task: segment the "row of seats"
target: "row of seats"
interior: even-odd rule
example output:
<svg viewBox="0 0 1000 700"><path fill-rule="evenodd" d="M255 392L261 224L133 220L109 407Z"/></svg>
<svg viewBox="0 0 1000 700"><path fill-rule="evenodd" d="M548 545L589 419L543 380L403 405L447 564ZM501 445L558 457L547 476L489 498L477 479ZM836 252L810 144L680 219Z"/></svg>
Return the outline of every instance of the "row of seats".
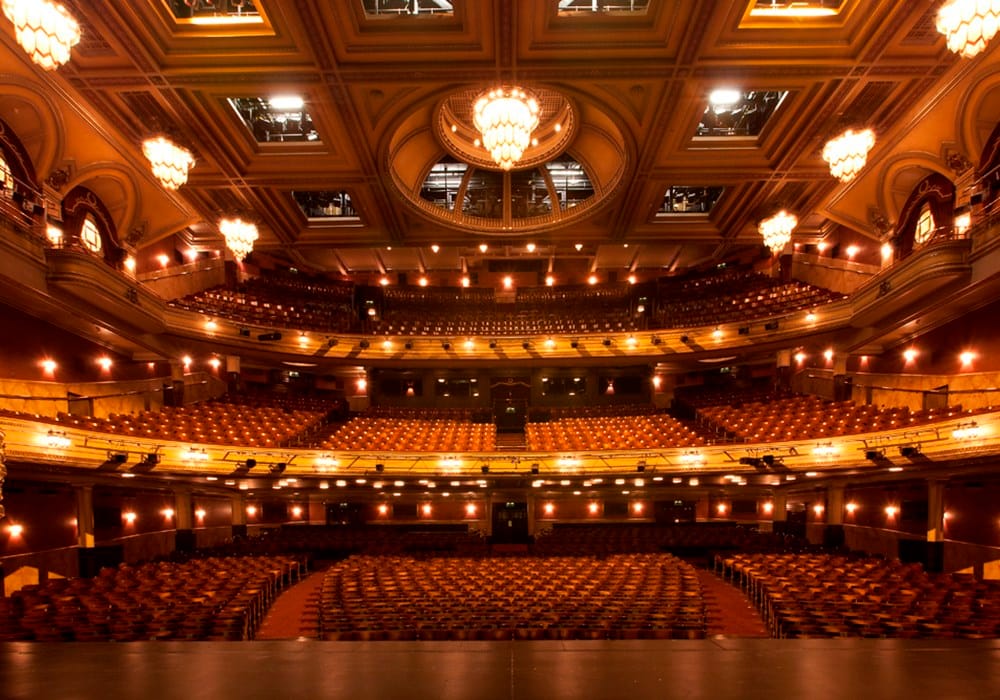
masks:
<svg viewBox="0 0 1000 700"><path fill-rule="evenodd" d="M434 419L382 418L364 416L353 419L335 429L331 435L319 438L319 448L339 450L392 450L425 452L475 452L494 451L496 447L496 427L492 424L445 419Z"/></svg>
<svg viewBox="0 0 1000 700"><path fill-rule="evenodd" d="M644 449L694 447L705 445L705 439L691 428L664 412L649 415L582 418L567 418L539 423L529 423L525 426L528 449L542 451L565 450L589 450Z"/></svg>
<svg viewBox="0 0 1000 700"><path fill-rule="evenodd" d="M625 554L606 557L507 557L415 559L406 557L353 557L333 565L325 575L317 603L322 636L330 640L446 640L704 638L706 630L706 612L700 581L692 566L668 554Z"/></svg>
<svg viewBox="0 0 1000 700"><path fill-rule="evenodd" d="M704 406L697 410L699 424L707 430L724 433L749 442L781 440L821 439L869 432L884 431L910 427L971 414L958 406L912 411L908 408L882 408L871 405L857 405L852 401L830 401L814 396L794 396L771 401L744 403L738 406Z"/></svg>
<svg viewBox="0 0 1000 700"><path fill-rule="evenodd" d="M304 572L304 565L298 558L283 556L265 556L192 559L182 563L163 562L103 569L95 578L51 579L39 585L26 586L7 598L0 598L0 641L28 640L49 641L224 640L251 639L279 590L300 579Z"/></svg>
<svg viewBox="0 0 1000 700"><path fill-rule="evenodd" d="M81 428L143 438L214 444L223 444L247 447L274 447L286 445L294 438L323 424L326 413L312 410L290 410L266 406L250 406L218 401L210 401L179 407L164 407L158 411L141 411L136 414L109 414L107 418L83 417L60 413L59 422Z"/></svg>
<svg viewBox="0 0 1000 700"><path fill-rule="evenodd" d="M908 564L869 557L857 558L841 555L813 553L809 554L743 553L717 558L717 572L743 588L764 616L774 637L964 638L979 639L1000 637L1000 582L975 579L967 575L927 573L919 564Z"/></svg>
<svg viewBox="0 0 1000 700"><path fill-rule="evenodd" d="M711 526L696 524L658 525L641 524L637 525L581 525L557 526L536 535L533 552L540 555L584 555L601 556L614 553L644 552L649 553L668 551L675 552L701 550L782 551L799 544L788 536L772 533L764 533L748 528L733 525Z"/></svg>
<svg viewBox="0 0 1000 700"><path fill-rule="evenodd" d="M738 322L784 315L798 310L811 308L840 299L842 295L799 282L774 286L764 283L760 289L742 293L707 296L700 298L689 298L658 304L653 326L671 328L716 325L722 323Z"/></svg>

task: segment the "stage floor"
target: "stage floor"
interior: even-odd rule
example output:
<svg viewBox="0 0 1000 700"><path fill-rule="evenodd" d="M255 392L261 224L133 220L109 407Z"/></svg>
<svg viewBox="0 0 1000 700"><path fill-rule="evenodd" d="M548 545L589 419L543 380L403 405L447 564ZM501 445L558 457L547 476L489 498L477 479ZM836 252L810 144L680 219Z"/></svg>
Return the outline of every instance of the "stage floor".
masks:
<svg viewBox="0 0 1000 700"><path fill-rule="evenodd" d="M981 641L712 639L693 641L451 642L388 642L372 643L300 641L224 643L202 642L82 643L0 643L0 698L11 700L98 698L152 700L335 698L394 700L434 699L527 700L665 698L707 699L751 698L824 700L828 698L915 700L923 699L1000 698L1000 640Z"/></svg>

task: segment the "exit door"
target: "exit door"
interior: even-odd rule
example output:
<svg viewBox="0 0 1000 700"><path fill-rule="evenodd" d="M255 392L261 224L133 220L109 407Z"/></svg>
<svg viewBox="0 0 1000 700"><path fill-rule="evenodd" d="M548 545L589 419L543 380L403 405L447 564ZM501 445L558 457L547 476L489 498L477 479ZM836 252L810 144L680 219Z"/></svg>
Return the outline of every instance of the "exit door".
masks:
<svg viewBox="0 0 1000 700"><path fill-rule="evenodd" d="M526 543L530 542L528 531L527 504L523 502L494 503L493 514L492 542L504 544L509 543Z"/></svg>

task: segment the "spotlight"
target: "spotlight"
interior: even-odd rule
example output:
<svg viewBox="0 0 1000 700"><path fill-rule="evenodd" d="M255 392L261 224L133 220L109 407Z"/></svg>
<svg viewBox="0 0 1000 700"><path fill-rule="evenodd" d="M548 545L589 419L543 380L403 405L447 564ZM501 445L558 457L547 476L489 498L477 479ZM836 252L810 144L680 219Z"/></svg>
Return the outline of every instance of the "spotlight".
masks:
<svg viewBox="0 0 1000 700"><path fill-rule="evenodd" d="M413 348L413 342L408 340L404 344L405 349L408 350L412 350Z"/></svg>
<svg viewBox="0 0 1000 700"><path fill-rule="evenodd" d="M778 330L779 326L779 322L776 320L772 321L764 323L764 329L769 331L773 331Z"/></svg>
<svg viewBox="0 0 1000 700"><path fill-rule="evenodd" d="M530 349L531 345L530 341L524 341L522 344L522 348L526 350Z"/></svg>
<svg viewBox="0 0 1000 700"><path fill-rule="evenodd" d="M536 462L531 464L530 470L532 474L538 474L539 472L539 463Z"/></svg>
<svg viewBox="0 0 1000 700"><path fill-rule="evenodd" d="M750 331L750 327L748 326L738 327L738 334L741 335L749 335Z"/></svg>
<svg viewBox="0 0 1000 700"><path fill-rule="evenodd" d="M570 343L570 347L576 350L579 346L579 342L577 339L573 339Z"/></svg>
<svg viewBox="0 0 1000 700"><path fill-rule="evenodd" d="M496 340L490 340L489 343L489 348L492 349L496 349L498 344Z"/></svg>
<svg viewBox="0 0 1000 700"><path fill-rule="evenodd" d="M365 349L369 348L370 344L368 340L367 339L363 339L359 342L359 346L361 349Z"/></svg>
<svg viewBox="0 0 1000 700"><path fill-rule="evenodd" d="M282 474L285 470L287 465L283 462L270 464L269 469L270 473L274 475L278 475Z"/></svg>
<svg viewBox="0 0 1000 700"><path fill-rule="evenodd" d="M489 465L484 463L481 467L481 471L484 475L485 474L489 473Z"/></svg>
<svg viewBox="0 0 1000 700"><path fill-rule="evenodd" d="M602 342L602 343L605 347L609 347L611 346L613 342L611 338L605 338Z"/></svg>
<svg viewBox="0 0 1000 700"><path fill-rule="evenodd" d="M384 472L384 468L385 468L383 463L377 463L375 466L375 472L380 473Z"/></svg>
<svg viewBox="0 0 1000 700"><path fill-rule="evenodd" d="M651 343L655 346L657 346L661 344L662 343L662 339L658 336L654 335L651 339Z"/></svg>
<svg viewBox="0 0 1000 700"><path fill-rule="evenodd" d="M451 343L447 341L446 341L442 343L442 347L445 351L449 351L451 348Z"/></svg>
<svg viewBox="0 0 1000 700"><path fill-rule="evenodd" d="M645 460L641 460L637 463L636 467L636 471L640 473L644 472L646 469L646 464Z"/></svg>
<svg viewBox="0 0 1000 700"><path fill-rule="evenodd" d="M98 471L117 471L120 466L126 462L128 458L128 454L124 452L109 452L107 455L107 460L98 467Z"/></svg>
<svg viewBox="0 0 1000 700"><path fill-rule="evenodd" d="M248 337L252 334L249 328L240 328L239 331L239 335L244 337Z"/></svg>
<svg viewBox="0 0 1000 700"><path fill-rule="evenodd" d="M885 459L885 449L870 449L865 452L865 458L870 461L877 462Z"/></svg>
<svg viewBox="0 0 1000 700"><path fill-rule="evenodd" d="M160 462L160 455L154 452L146 454L141 460L131 467L130 472L135 473L147 473L153 470Z"/></svg>
<svg viewBox="0 0 1000 700"><path fill-rule="evenodd" d="M338 340L337 338L329 338L327 341L327 347L331 348L337 345L339 341Z"/></svg>
<svg viewBox="0 0 1000 700"><path fill-rule="evenodd" d="M901 446L899 449L899 454L903 457L912 459L921 455L920 447L913 445L909 445L905 446Z"/></svg>
<svg viewBox="0 0 1000 700"><path fill-rule="evenodd" d="M681 336L680 337L680 342L685 344L688 343L689 338L687 335L683 335Z"/></svg>

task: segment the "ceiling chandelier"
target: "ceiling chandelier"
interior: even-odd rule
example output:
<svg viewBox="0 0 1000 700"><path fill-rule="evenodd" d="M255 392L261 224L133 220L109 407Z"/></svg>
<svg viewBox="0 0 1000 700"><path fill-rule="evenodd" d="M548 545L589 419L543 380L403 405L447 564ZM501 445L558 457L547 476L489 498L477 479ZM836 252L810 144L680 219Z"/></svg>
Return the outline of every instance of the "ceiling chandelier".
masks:
<svg viewBox="0 0 1000 700"><path fill-rule="evenodd" d="M28 54L34 62L46 70L53 70L69 60L71 48L80 41L80 30L78 22L74 19L63 5L46 0L3 0L2 6L3 12L14 24L17 41Z"/></svg>
<svg viewBox="0 0 1000 700"><path fill-rule="evenodd" d="M866 163L868 153L875 143L874 132L870 129L855 131L849 128L841 135L827 142L822 153L822 157L830 166L831 174L843 183L853 180Z"/></svg>
<svg viewBox="0 0 1000 700"><path fill-rule="evenodd" d="M972 58L985 49L986 45L996 34L1000 25L1000 2L987 0L949 0L939 10L936 23L937 30L946 37L948 49L967 58Z"/></svg>
<svg viewBox="0 0 1000 700"><path fill-rule="evenodd" d="M791 234L798 222L797 217L783 209L773 215L763 220L759 224L758 229L766 246L772 251L772 255L778 255L791 239Z"/></svg>
<svg viewBox="0 0 1000 700"><path fill-rule="evenodd" d="M244 221L239 217L221 219L219 228L226 241L226 245L233 254L237 261L242 262L252 250L254 243L258 237L258 229L254 223Z"/></svg>
<svg viewBox="0 0 1000 700"><path fill-rule="evenodd" d="M479 97L474 106L473 115L474 124L481 134L483 145L498 165L504 170L510 170L521 158L525 150L531 143L531 134L539 123L539 105L536 99L517 86L508 88L495 88Z"/></svg>
<svg viewBox="0 0 1000 700"><path fill-rule="evenodd" d="M143 152L145 156L151 163L153 173L165 188L175 190L187 182L189 170L194 163L194 159L190 151L175 144L163 136L151 138L143 142Z"/></svg>

